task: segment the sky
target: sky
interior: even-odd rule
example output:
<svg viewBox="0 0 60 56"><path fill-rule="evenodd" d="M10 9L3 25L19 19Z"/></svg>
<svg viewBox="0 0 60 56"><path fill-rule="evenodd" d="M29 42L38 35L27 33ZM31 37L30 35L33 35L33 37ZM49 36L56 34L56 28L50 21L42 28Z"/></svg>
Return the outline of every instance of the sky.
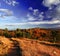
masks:
<svg viewBox="0 0 60 56"><path fill-rule="evenodd" d="M44 28L60 28L60 0L0 0L0 29L5 29L6 28L10 29L10 30L19 28L24 29L33 28L37 27Z"/></svg>

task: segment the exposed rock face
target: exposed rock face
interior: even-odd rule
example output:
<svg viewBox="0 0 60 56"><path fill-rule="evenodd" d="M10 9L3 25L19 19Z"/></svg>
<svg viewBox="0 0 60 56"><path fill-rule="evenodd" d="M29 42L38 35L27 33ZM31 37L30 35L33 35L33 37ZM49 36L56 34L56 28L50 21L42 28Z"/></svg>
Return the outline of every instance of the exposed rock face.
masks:
<svg viewBox="0 0 60 56"><path fill-rule="evenodd" d="M4 37L0 37L0 56L60 56L60 49L57 48L52 46L41 44L39 41L27 39L25 38L21 39L17 38L13 38L9 39Z"/></svg>

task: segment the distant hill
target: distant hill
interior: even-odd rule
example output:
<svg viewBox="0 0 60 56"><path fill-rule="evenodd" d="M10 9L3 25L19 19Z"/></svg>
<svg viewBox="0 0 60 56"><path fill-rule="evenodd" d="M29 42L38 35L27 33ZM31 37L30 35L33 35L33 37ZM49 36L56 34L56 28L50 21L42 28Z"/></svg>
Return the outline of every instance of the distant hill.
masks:
<svg viewBox="0 0 60 56"><path fill-rule="evenodd" d="M25 38L34 39L42 41L42 40L45 41L55 42L59 42L60 44L60 29L50 29L38 28L25 29L20 29L12 30L8 30L7 28L3 30L0 29L0 36L4 36L10 38L14 37L17 38L15 37L21 38Z"/></svg>

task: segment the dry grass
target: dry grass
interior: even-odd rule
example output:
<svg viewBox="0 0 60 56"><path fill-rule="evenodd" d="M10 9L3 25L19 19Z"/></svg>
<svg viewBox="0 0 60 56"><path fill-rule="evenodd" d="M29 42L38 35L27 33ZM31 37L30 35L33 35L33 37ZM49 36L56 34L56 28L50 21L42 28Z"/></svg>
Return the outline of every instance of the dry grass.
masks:
<svg viewBox="0 0 60 56"><path fill-rule="evenodd" d="M11 46L11 41L8 41L10 40L4 37L0 37L0 55L6 55L8 52L8 50Z"/></svg>
<svg viewBox="0 0 60 56"><path fill-rule="evenodd" d="M43 44L40 44L39 41L29 39L23 38L22 39L16 38L9 39L4 37L0 37L0 56L7 56L5 55L10 56L8 55L13 56L60 56L60 49L57 48L52 46L48 46ZM16 47L19 46L20 50L19 52L23 55L16 55L18 54L14 55L12 54L17 52L17 51ZM16 46L13 45L16 44ZM15 42L15 43L14 44L14 42ZM20 44L17 44L18 43ZM12 51L12 49L13 49L13 50Z"/></svg>
<svg viewBox="0 0 60 56"><path fill-rule="evenodd" d="M39 43L39 41L32 40L24 38L24 39L11 38L14 40L17 40L20 44L20 48L21 46L23 56L60 56L60 50L59 49L55 47L49 46L42 44Z"/></svg>

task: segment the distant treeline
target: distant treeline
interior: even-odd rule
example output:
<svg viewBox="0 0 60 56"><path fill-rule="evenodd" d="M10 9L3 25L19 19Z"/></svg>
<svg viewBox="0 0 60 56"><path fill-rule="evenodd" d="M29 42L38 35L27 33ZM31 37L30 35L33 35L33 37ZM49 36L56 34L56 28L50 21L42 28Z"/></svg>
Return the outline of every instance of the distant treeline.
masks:
<svg viewBox="0 0 60 56"><path fill-rule="evenodd" d="M44 29L37 28L29 29L18 29L9 31L7 28L4 30L0 30L0 36L4 36L8 38L13 38L11 37L20 38L25 38L36 39L48 41L53 42L60 42L60 30L56 30Z"/></svg>

